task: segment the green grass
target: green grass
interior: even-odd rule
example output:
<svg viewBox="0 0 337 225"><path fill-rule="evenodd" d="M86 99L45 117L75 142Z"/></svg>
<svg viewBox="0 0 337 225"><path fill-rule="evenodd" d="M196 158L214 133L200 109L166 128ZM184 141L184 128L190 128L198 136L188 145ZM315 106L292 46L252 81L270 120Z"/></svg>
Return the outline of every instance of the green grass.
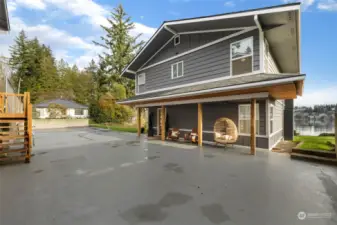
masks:
<svg viewBox="0 0 337 225"><path fill-rule="evenodd" d="M327 143L328 141L334 144L335 144L335 137L327 136L295 136L294 139L294 141L298 142L302 142L304 143L299 146L300 149L321 150L323 150L328 151L334 148L330 146Z"/></svg>
<svg viewBox="0 0 337 225"><path fill-rule="evenodd" d="M127 132L133 133L137 133L137 127L133 126L129 126L120 124L107 124L109 125L101 124L90 124L91 127L95 127L109 129L114 131Z"/></svg>

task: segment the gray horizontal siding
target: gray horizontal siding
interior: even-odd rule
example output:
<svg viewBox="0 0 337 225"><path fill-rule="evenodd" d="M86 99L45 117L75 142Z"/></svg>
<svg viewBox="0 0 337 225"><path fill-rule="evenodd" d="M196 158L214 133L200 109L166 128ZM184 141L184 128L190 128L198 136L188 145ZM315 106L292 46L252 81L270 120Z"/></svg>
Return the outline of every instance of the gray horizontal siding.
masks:
<svg viewBox="0 0 337 225"><path fill-rule="evenodd" d="M238 126L238 104L245 104L249 103L248 100L247 102L233 103L222 102L210 103L203 103L203 131L213 131L215 122L218 118L225 117L230 118ZM197 104L188 104L184 105L167 106L167 113L169 121L169 127L173 128L187 129L192 130L193 128L197 128L198 124L197 115ZM266 116L265 112L266 108L265 100L258 101L260 109L260 135L264 135L266 130L265 127ZM268 137L257 137L257 147L262 148L268 148ZM239 145L250 146L250 136L239 136L237 143ZM157 126L156 115L156 109L159 107L149 107L149 112L155 114L152 118L153 118L153 126L156 127ZM208 133L204 132L204 140L214 142L214 137L213 133ZM181 137L183 137L184 131L182 131Z"/></svg>
<svg viewBox="0 0 337 225"><path fill-rule="evenodd" d="M170 43L169 43L150 61L144 66L147 66L156 63L165 59L187 51L200 46L221 38L229 35L238 31L232 31L230 32L222 32L210 33L196 34L192 34L180 35L180 44L175 46L174 43L174 39L172 39Z"/></svg>
<svg viewBox="0 0 337 225"><path fill-rule="evenodd" d="M146 78L145 91L152 91L158 89L164 88L201 81L228 76L230 75L230 43L252 36L253 36L254 40L253 58L254 62L254 71L259 70L259 34L258 30L252 31L222 42L208 47L195 52L145 70L140 72L141 73L146 72ZM176 79L171 79L171 64L181 61L184 61L184 76Z"/></svg>

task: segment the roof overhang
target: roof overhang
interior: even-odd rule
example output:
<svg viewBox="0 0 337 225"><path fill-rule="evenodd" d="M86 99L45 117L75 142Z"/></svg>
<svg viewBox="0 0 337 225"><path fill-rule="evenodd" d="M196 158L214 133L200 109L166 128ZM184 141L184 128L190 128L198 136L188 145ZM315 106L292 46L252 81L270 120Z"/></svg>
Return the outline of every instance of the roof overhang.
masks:
<svg viewBox="0 0 337 225"><path fill-rule="evenodd" d="M2 0L4 1L0 1L0 31L9 31L10 29L10 27L8 13L7 7L6 0Z"/></svg>
<svg viewBox="0 0 337 225"><path fill-rule="evenodd" d="M169 95L149 97L143 96L145 97L133 100L127 100L116 102L119 104L125 105L136 106L150 104L161 105L166 104L172 102L176 102L177 105L180 102L185 102L189 100L194 100L211 98L235 95L251 94L262 93L268 93L268 96L277 99L295 99L299 96L302 96L303 91L303 87L305 75L297 76L274 80L254 82L216 88L175 94Z"/></svg>
<svg viewBox="0 0 337 225"><path fill-rule="evenodd" d="M178 34L189 32L208 31L239 28L243 29L249 27L256 26L255 17L258 16L264 33L269 42L272 50L276 59L282 61L280 65L282 72L289 73L299 73L299 47L300 7L300 3L293 3L291 4L281 5L277 6L250 10L224 14L211 16L171 21L165 21L126 68L124 70L121 75L134 79L135 73L130 73L130 71L137 72L153 54L172 38ZM284 46L285 44L291 46L286 48Z"/></svg>

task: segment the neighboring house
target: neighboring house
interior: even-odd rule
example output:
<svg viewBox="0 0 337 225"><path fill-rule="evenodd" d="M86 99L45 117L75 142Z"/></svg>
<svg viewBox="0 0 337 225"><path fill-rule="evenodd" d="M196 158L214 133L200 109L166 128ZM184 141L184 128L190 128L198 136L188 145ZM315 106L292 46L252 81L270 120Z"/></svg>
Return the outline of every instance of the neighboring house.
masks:
<svg viewBox="0 0 337 225"><path fill-rule="evenodd" d="M52 106L59 105L65 110L65 113L62 113L63 115L56 116L59 118L63 117L74 118L88 118L88 106L82 105L77 103L73 101L60 99L53 99L55 100L50 100L42 102L43 103L36 104L33 106L35 109L37 113L37 117L41 119L50 118L50 110L58 110L58 108L52 109Z"/></svg>
<svg viewBox="0 0 337 225"><path fill-rule="evenodd" d="M301 15L299 3L289 4L218 15L170 21L164 22L153 36L125 69L121 75L136 80L136 96L117 103L149 109L151 123L157 135L161 134L161 127L178 128L185 133L197 127L200 138L199 145L203 142L213 143L214 139L213 128L216 120L223 117L228 118L236 124L239 136L236 145L251 146L255 153L255 146L266 149L271 149L279 140L293 138L293 99L302 94L305 75L301 73L300 28ZM255 113L251 113L251 106L256 108ZM169 121L161 121L162 115ZM256 117L255 123L250 122ZM161 135L162 140L166 139Z"/></svg>

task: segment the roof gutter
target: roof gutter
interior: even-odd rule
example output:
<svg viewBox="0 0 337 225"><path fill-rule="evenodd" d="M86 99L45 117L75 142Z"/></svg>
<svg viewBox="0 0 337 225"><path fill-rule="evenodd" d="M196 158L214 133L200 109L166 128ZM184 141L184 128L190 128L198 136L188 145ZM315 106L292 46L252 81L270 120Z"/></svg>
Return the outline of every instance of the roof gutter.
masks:
<svg viewBox="0 0 337 225"><path fill-rule="evenodd" d="M134 103L145 101L159 100L168 99L174 97L185 97L192 96L198 94L212 93L217 92L226 91L230 91L247 88L269 86L275 84L290 83L288 82L300 81L305 79L305 75L300 75L302 76L296 76L296 77L280 79L269 81L255 82L246 84L236 85L233 86L216 88L204 90L185 93L169 95L167 96L161 96L157 97L140 99L136 100L124 101L118 101L116 102L120 104L123 103L123 104Z"/></svg>

